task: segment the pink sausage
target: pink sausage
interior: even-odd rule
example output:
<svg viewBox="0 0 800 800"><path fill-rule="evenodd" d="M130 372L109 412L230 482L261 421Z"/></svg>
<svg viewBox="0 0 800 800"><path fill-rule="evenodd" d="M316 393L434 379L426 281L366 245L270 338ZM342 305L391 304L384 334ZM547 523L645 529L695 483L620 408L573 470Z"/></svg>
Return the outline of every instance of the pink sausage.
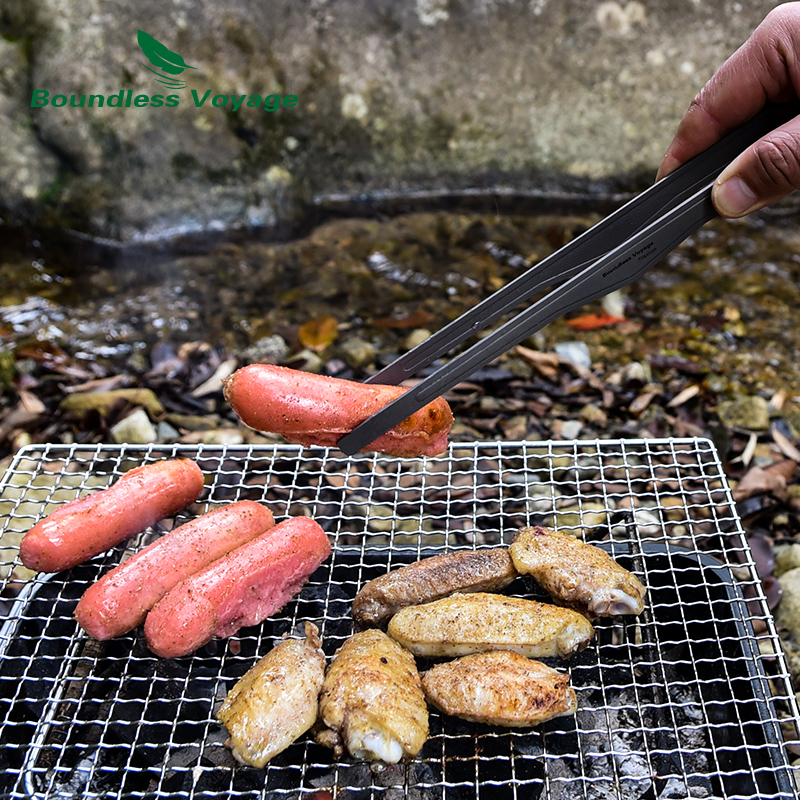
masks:
<svg viewBox="0 0 800 800"><path fill-rule="evenodd" d="M225 381L224 394L233 409L247 425L260 431L279 434L293 443L334 447L342 436L408 389L402 387L361 383L264 364L254 364L238 370ZM438 455L446 449L453 416L446 399L439 397L374 441L366 449L403 457L430 456Z"/></svg>
<svg viewBox="0 0 800 800"><path fill-rule="evenodd" d="M173 587L226 553L240 546L274 526L274 519L270 510L256 502L245 500L215 510L173 529L110 571L84 593L74 612L81 627L97 640L105 640L124 634L143 622L147 612Z"/></svg>
<svg viewBox="0 0 800 800"><path fill-rule="evenodd" d="M20 545L20 557L25 567L44 572L55 572L75 566L131 537L163 518L174 514L196 500L203 489L203 474L195 462L185 459L161 461L130 470L108 488L67 503L36 524L27 532Z"/></svg>
<svg viewBox="0 0 800 800"><path fill-rule="evenodd" d="M298 593L313 572L330 554L330 543L322 528L309 517L296 517L285 520L267 532L227 554L173 588L154 606L145 619L144 631L148 645L153 652L164 658L173 658L191 653L211 640L214 636L227 638L243 627L257 624L276 612Z"/></svg>

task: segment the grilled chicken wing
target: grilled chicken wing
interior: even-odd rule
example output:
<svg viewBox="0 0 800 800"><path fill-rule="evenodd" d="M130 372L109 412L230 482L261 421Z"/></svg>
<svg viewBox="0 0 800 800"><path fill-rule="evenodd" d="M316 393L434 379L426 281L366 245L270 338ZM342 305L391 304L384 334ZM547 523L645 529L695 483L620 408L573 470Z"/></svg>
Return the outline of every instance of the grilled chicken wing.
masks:
<svg viewBox="0 0 800 800"><path fill-rule="evenodd" d="M338 650L328 670L320 697L320 723L314 734L318 742L333 749L339 757L346 750L355 758L397 763L401 758L416 756L428 736L428 714L420 679L413 656L378 629L369 629L354 635Z"/></svg>
<svg viewBox="0 0 800 800"><path fill-rule="evenodd" d="M324 680L325 662L316 625L305 623L306 640L287 639L276 646L237 682L224 701L217 715L230 733L229 745L236 759L242 763L262 768L268 760L287 747L314 724L318 711L318 697Z"/></svg>
<svg viewBox="0 0 800 800"><path fill-rule="evenodd" d="M512 650L528 657L545 657L558 655L565 658L587 645L595 630L585 617L571 610L524 599L486 593L454 594L428 604L403 608L389 621L388 634L417 656L458 656L490 650Z"/></svg>
<svg viewBox="0 0 800 800"><path fill-rule="evenodd" d="M456 660L439 664L421 675L423 688L429 702L444 713L471 721L510 727L529 727L556 717L573 714L578 706L575 692L568 684L568 676L538 662L511 651L493 651L465 656Z"/></svg>
<svg viewBox="0 0 800 800"><path fill-rule="evenodd" d="M430 557L387 573L369 582L363 587L354 600L352 612L355 620L365 626L380 626L402 607L426 603L457 592L478 592L498 591L512 582L518 576L506 548L495 548L473 551L462 551Z"/></svg>
<svg viewBox="0 0 800 800"><path fill-rule="evenodd" d="M621 566L603 550L569 535L537 526L520 529L509 549L516 568L520 573L529 574L559 603L586 613L590 617L630 614L639 615L643 609L646 590L639 579Z"/></svg>

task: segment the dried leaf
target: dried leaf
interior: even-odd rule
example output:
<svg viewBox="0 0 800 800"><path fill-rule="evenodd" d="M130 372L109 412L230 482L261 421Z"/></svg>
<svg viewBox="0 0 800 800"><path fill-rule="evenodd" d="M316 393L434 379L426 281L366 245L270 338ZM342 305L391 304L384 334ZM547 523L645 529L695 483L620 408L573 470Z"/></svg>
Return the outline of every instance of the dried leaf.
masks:
<svg viewBox="0 0 800 800"><path fill-rule="evenodd" d="M570 319L566 321L568 326L577 331L588 331L617 324L626 321L626 318L613 315L604 311L600 313L592 313Z"/></svg>
<svg viewBox="0 0 800 800"><path fill-rule="evenodd" d="M328 315L310 320L300 326L298 334L299 339L303 346L316 352L320 352L330 345L338 337L338 324L336 320L333 316Z"/></svg>
<svg viewBox="0 0 800 800"><path fill-rule="evenodd" d="M772 425L771 430L772 436L777 446L783 455L795 462L800 463L800 450L780 431L776 425Z"/></svg>
<svg viewBox="0 0 800 800"><path fill-rule="evenodd" d="M425 327L435 319L435 315L423 309L419 309L408 315L400 317L382 317L374 320L373 324L378 327L392 329L404 329Z"/></svg>
<svg viewBox="0 0 800 800"><path fill-rule="evenodd" d="M517 346L514 350L514 353L530 365L546 378L553 381L557 379L559 370L559 365L560 361L559 356L553 353L545 353L521 346Z"/></svg>
<svg viewBox="0 0 800 800"><path fill-rule="evenodd" d="M677 407L683 404L700 393L700 387L696 384L692 384L684 389L676 395L668 404L669 407Z"/></svg>
<svg viewBox="0 0 800 800"><path fill-rule="evenodd" d="M769 494L779 499L783 499L786 494L787 478L777 470L764 469L760 467L754 466L746 473L733 490L733 498L737 502L762 494Z"/></svg>
<svg viewBox="0 0 800 800"><path fill-rule="evenodd" d="M635 416L640 416L646 409L659 392L651 391L640 393L629 405L629 412Z"/></svg>

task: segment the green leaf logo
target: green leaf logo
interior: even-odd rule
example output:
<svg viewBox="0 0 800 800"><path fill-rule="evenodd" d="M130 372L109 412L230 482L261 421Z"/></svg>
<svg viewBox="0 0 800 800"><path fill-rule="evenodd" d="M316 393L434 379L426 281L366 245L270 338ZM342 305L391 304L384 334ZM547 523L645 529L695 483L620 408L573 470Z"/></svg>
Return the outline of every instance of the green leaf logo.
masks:
<svg viewBox="0 0 800 800"><path fill-rule="evenodd" d="M186 82L171 76L180 75L186 69L197 69L185 63L181 55L172 51L154 37L142 30L137 31L137 41L142 51L151 64L159 69L153 69L142 62L143 66L157 76L156 80L172 89L181 89L186 86Z"/></svg>

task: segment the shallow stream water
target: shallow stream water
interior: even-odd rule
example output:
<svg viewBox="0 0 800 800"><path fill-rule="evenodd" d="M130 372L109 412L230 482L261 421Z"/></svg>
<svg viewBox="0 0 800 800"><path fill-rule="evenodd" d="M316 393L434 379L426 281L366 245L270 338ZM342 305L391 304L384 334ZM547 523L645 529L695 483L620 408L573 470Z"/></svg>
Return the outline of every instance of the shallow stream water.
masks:
<svg viewBox="0 0 800 800"><path fill-rule="evenodd" d="M226 357L257 353L257 345L280 336L291 354L305 350L302 328L333 316L337 324L313 348L334 359L348 340L359 339L387 358L402 350L412 330L435 330L599 220L599 214L535 215L481 214L428 211L382 219L334 218L290 241L271 242L242 234L150 248L121 249L64 237L8 236L0 253L0 346L22 358L35 355L67 359L91 372L147 371L153 347L203 341ZM526 344L545 351L559 342L579 340L587 344L592 360L608 366L659 357L692 361L721 396L785 391L800 395L800 335L795 314L800 305L800 233L795 216L773 214L737 222L713 221L623 293L620 306L628 322L579 331L559 319ZM596 303L569 316L581 316L602 308Z"/></svg>

